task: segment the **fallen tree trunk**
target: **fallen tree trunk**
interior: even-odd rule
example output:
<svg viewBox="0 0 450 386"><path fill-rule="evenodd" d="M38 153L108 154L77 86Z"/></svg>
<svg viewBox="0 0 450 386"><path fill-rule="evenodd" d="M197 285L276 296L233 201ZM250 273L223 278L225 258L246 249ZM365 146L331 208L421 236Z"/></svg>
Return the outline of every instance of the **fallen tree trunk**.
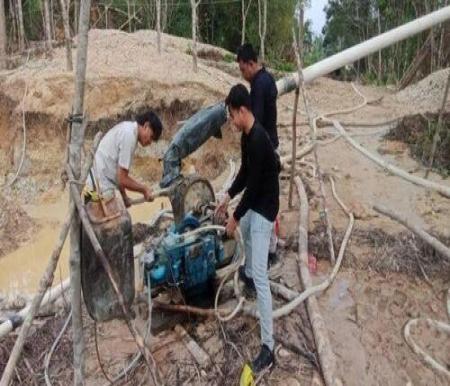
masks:
<svg viewBox="0 0 450 386"><path fill-rule="evenodd" d="M336 375L336 357L332 350L324 320L320 312L317 300L313 295L307 299L306 304L310 321L313 331L315 342L324 379L327 386L336 385L343 385ZM298 261L301 279L306 290L313 286L308 267L308 237L309 209L308 200L304 186L300 178L297 176L295 180L300 201L299 247Z"/></svg>
<svg viewBox="0 0 450 386"><path fill-rule="evenodd" d="M436 238L432 236L421 228L393 210L392 210L380 205L374 205L373 208L376 211L382 214L403 225L419 237L433 248L440 254L446 258L450 261L450 248L446 246Z"/></svg>
<svg viewBox="0 0 450 386"><path fill-rule="evenodd" d="M444 186L432 181L427 180L416 176L414 176L399 168L390 164L385 160L370 152L358 143L352 138L348 134L342 126L337 120L331 120L331 121L336 129L341 135L349 144L368 158L393 174L419 186L436 191L448 198L450 198L450 187Z"/></svg>

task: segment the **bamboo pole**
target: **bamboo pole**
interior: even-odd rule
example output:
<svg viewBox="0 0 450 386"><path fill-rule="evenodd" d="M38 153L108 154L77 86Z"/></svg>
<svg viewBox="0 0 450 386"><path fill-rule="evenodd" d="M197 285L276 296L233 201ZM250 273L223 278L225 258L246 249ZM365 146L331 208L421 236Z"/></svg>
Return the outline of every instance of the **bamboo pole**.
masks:
<svg viewBox="0 0 450 386"><path fill-rule="evenodd" d="M69 153L69 158L70 170L76 180L80 177L81 151L84 138L84 131L82 128L82 121L80 118L83 114L84 99L87 59L88 40L91 0L83 0L80 7L78 44L77 49L77 58L75 78L75 89L72 116L73 120L71 126ZM82 386L84 383L84 345L82 315L81 284L80 255L80 219L76 212L72 219L70 234L70 266L71 292L72 320L73 348L74 380L74 386ZM79 187L74 186L79 196L80 192ZM70 198L71 206L74 206L74 199Z"/></svg>
<svg viewBox="0 0 450 386"><path fill-rule="evenodd" d="M380 205L376 205L372 207L376 211L388 217L404 226L419 237L425 242L450 261L450 248L446 246L441 242L437 239L426 232L420 227L410 221L406 218L400 214L393 210Z"/></svg>
<svg viewBox="0 0 450 386"><path fill-rule="evenodd" d="M450 187L431 181L412 175L401 169L388 163L388 162L367 150L359 144L352 138L348 134L340 123L336 120L331 120L333 125L341 135L349 144L368 158L393 174L419 186L421 186L428 189L437 191L445 197L450 198Z"/></svg>
<svg viewBox="0 0 450 386"><path fill-rule="evenodd" d="M32 302L12 351L0 382L0 386L8 386L21 353L31 325L47 290L52 284L54 277L54 273L66 238L75 212L75 206L73 202L70 202L69 211L65 221L60 231L58 240L51 255L45 271L39 283L39 289L32 301ZM93 161L93 155L100 141L101 135L100 132L95 138L93 146L93 150L89 155L84 165L81 176L81 181L85 180Z"/></svg>

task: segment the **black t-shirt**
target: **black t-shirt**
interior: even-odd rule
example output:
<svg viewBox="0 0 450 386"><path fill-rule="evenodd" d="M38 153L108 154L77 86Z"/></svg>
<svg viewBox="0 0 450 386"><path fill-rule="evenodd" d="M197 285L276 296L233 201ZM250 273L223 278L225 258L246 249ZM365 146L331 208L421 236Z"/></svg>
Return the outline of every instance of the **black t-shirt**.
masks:
<svg viewBox="0 0 450 386"><path fill-rule="evenodd" d="M277 129L277 110L276 101L278 93L275 81L272 75L263 67L255 75L251 82L251 90L250 95L251 97L252 111L256 119L263 127L267 132L274 148L277 149L279 144Z"/></svg>
<svg viewBox="0 0 450 386"><path fill-rule="evenodd" d="M244 194L234 213L235 220L239 221L246 213L250 209L260 214L271 222L275 221L279 208L279 182L278 177L279 169L277 157L270 139L267 133L260 123L256 121L248 135L243 133L241 139L241 147L242 159L240 169L233 183L228 192L231 198L232 198L245 189Z"/></svg>

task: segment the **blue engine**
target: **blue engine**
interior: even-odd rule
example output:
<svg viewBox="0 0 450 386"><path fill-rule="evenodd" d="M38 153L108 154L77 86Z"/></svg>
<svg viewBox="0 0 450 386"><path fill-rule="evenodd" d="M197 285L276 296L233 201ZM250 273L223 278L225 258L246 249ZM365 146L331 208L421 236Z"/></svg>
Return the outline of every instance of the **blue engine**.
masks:
<svg viewBox="0 0 450 386"><path fill-rule="evenodd" d="M147 287L149 278L151 288L155 288L161 286L176 286L186 292L190 292L200 290L206 286L215 276L216 268L225 265L226 261L222 239L215 231L207 232L194 235L186 235L186 232L197 228L201 225L195 216L188 215L179 226L172 225L168 232L158 244L153 251L153 261L144 263L145 278Z"/></svg>

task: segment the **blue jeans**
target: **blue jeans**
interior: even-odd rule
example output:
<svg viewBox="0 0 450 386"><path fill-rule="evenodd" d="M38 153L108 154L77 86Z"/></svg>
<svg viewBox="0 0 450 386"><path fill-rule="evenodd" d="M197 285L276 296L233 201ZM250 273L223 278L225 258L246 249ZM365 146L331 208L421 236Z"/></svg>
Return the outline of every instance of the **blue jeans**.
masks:
<svg viewBox="0 0 450 386"><path fill-rule="evenodd" d="M240 219L240 227L243 238L245 254L246 258L245 263L245 272L247 276L253 278L256 289L257 297L257 306L260 318L261 336L262 343L268 346L271 351L274 347L273 332L272 305L272 298L270 288L267 263L270 239L273 231L274 224L261 215L252 210L248 210L246 214Z"/></svg>

